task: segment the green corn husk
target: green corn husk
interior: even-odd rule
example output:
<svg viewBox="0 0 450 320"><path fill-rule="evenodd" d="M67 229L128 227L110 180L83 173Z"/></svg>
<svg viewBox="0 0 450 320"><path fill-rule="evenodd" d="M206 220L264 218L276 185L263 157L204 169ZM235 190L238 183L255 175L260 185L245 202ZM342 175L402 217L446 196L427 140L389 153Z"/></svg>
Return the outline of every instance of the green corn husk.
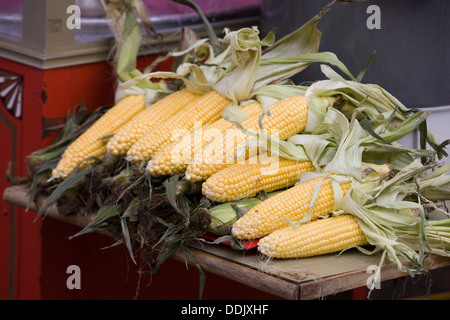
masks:
<svg viewBox="0 0 450 320"><path fill-rule="evenodd" d="M207 210L211 216L211 223L208 228L207 231L213 234L218 235L225 235L230 234L231 227L235 221L247 211L262 201L257 198L247 198L249 199L244 199L235 203L226 203L220 204Z"/></svg>
<svg viewBox="0 0 450 320"><path fill-rule="evenodd" d="M141 30L141 25L148 29L153 29L147 16L144 4L139 0L120 0L116 1L106 0L101 1L107 17L110 27L115 37L115 53L113 61L116 74L120 83L126 82L143 74L136 68L137 60L140 50L143 37ZM146 96L146 104L149 105L157 99L169 89L163 80L152 82L144 78L133 86L123 90L119 86L116 92L115 100L116 102L125 96L131 94L142 94Z"/></svg>
<svg viewBox="0 0 450 320"><path fill-rule="evenodd" d="M284 80L289 78L307 68L310 64L318 62L331 64L336 66L352 79L354 78L342 62L331 52L319 52L319 48L321 39L321 32L317 29L317 24L334 5L337 1L334 1L321 9L319 13L297 29L276 42L271 46L265 49L261 57L261 63L254 89L255 91L270 83L279 83Z"/></svg>
<svg viewBox="0 0 450 320"><path fill-rule="evenodd" d="M347 108L349 112L348 118L364 115L365 118L376 125L379 121L383 121L389 116L389 127L398 125L407 119L412 112L421 113L426 113L419 110L410 110L391 94L381 87L374 84L366 84L350 80L346 80L328 66L322 64L321 69L328 79L319 81L311 85L304 95L310 99L314 99L318 97L338 97L345 102L341 110L345 114ZM420 130L420 133L433 149L437 151L437 155L439 159L448 154L440 148L440 145L433 133L427 129L425 124L424 130ZM308 121L305 131L314 133L320 126L320 121L312 123ZM316 115L320 119L320 115Z"/></svg>
<svg viewBox="0 0 450 320"><path fill-rule="evenodd" d="M215 90L232 101L236 104L251 97L253 86L256 79L261 57L262 47L271 45L274 37L273 33L269 33L264 39L259 40L259 30L256 28L243 28L237 31L228 31L222 41L226 45L226 49L216 57L211 56L208 64L218 65L212 69L208 66L189 63L184 63L179 66L175 72L154 72L142 75L120 85L120 89L124 90L139 83L139 81L146 80L153 78L163 78L179 79L183 81L187 89L193 92L203 94L211 90ZM205 43L197 42L199 46Z"/></svg>
<svg viewBox="0 0 450 320"><path fill-rule="evenodd" d="M260 130L256 132L244 130L237 119L230 119L251 138L238 148L236 157L250 147L263 149L270 145L271 152L285 158L299 160L311 160L318 170L327 165L326 170L347 170L342 174L352 174L355 178L360 172L359 168L362 158L362 150L364 150L364 160L368 162L390 162L394 168L399 169L413 161L415 157L420 156L423 161L432 161L435 156L439 158L446 154L437 141L433 133L428 130L420 130L434 150L418 149L409 149L397 143L398 140L418 128L426 128L427 113L420 110L409 110L394 97L379 86L345 80L328 66L322 65L322 70L329 80L319 81L306 88L289 85L277 85L284 88L282 97L292 93L305 91L304 95L309 99L308 120L305 132L291 137L285 141L281 141L275 137L266 134L262 125L262 116L269 116L263 112L260 119ZM265 98L273 94L270 85L255 92ZM354 162L349 167L349 161Z"/></svg>
<svg viewBox="0 0 450 320"><path fill-rule="evenodd" d="M222 52L224 50L223 45L219 40L214 30L209 21L202 11L200 7L194 2L187 0L172 0L173 2L182 4L187 6L191 8L196 11L205 26L208 36L210 44L211 42L212 49L213 49L218 53Z"/></svg>
<svg viewBox="0 0 450 320"><path fill-rule="evenodd" d="M211 218L211 222L207 230L209 232L216 235L222 236L226 235L230 235L230 231L233 224L237 219L243 215L249 210L261 202L265 199L270 197L282 191L276 191L268 194L262 197L254 197L243 199L233 202L228 202L219 204L205 210L210 214Z"/></svg>

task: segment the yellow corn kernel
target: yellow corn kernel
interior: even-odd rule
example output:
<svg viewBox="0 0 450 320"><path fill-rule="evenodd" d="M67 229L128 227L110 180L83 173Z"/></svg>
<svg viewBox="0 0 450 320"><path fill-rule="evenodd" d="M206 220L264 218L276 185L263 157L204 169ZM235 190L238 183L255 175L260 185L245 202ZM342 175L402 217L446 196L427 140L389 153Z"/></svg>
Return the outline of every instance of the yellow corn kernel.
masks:
<svg viewBox="0 0 450 320"><path fill-rule="evenodd" d="M212 141L218 136L222 135L225 131L233 128L234 124L223 118L195 130L189 133L182 138L169 144L153 155L148 164L147 168L150 174L154 176L159 176L172 175L184 172L186 169L196 151L202 148L203 146ZM260 102L254 102L242 107L242 110L250 116L261 113L262 109Z"/></svg>
<svg viewBox="0 0 450 320"><path fill-rule="evenodd" d="M232 164L245 162L245 158L257 151L255 150L250 151L239 157L235 157L236 149L244 143L249 137L235 126L233 130L227 130L222 136L215 139L196 152L191 162L186 169L186 179L195 182L203 181L216 172ZM293 135L303 131L306 125L308 114L307 98L302 96L293 96L275 103L268 108L270 111L270 116L264 116L262 123L264 128L267 133L284 140ZM240 123L246 129L254 131L259 131L259 120L260 114L249 117Z"/></svg>
<svg viewBox="0 0 450 320"><path fill-rule="evenodd" d="M367 245L368 242L355 217L347 214L340 215L316 220L296 226L289 226L275 231L259 240L258 245L258 251L269 257L286 259L291 258L302 258L333 253L348 249L357 246Z"/></svg>
<svg viewBox="0 0 450 320"><path fill-rule="evenodd" d="M263 154L249 159L248 163L244 164L233 164L215 173L206 180L202 186L202 191L205 196L210 199L218 202L233 201L248 197L252 197L261 191L270 192L293 186L297 182L300 175L305 172L316 170L312 162L291 160Z"/></svg>
<svg viewBox="0 0 450 320"><path fill-rule="evenodd" d="M117 131L107 144L107 152L113 155L124 155L135 142L143 135L155 126L179 112L185 105L196 98L201 96L186 89L181 89L170 94L146 108L139 113Z"/></svg>
<svg viewBox="0 0 450 320"><path fill-rule="evenodd" d="M106 153L106 146L107 140L101 139L112 134L137 114L145 108L145 99L144 95L128 95L123 98L103 115L71 144L67 148L64 152L61 159L52 173L53 177L65 178L73 171L80 162L90 157L103 158ZM89 162L85 161L80 166L81 169Z"/></svg>
<svg viewBox="0 0 450 320"><path fill-rule="evenodd" d="M181 138L186 134L193 131L197 127L208 124L220 119L222 111L230 102L227 98L214 91L210 91L197 99L195 99L189 103L181 110L176 114L155 127L138 139L128 151L127 156L127 161L139 162L144 160L148 160L158 151L168 144Z"/></svg>
<svg viewBox="0 0 450 320"><path fill-rule="evenodd" d="M278 229L288 226L290 222L285 218L289 218L292 221L298 221L306 216L312 205L311 221L319 217L329 215L333 209L335 203L333 189L331 182L331 178L317 178L307 182L299 184L269 198L250 210L233 224L232 234L240 239L253 239L263 237ZM343 196L351 186L351 181L340 184ZM316 185L319 189L318 196L315 202L311 203L314 193L314 189Z"/></svg>

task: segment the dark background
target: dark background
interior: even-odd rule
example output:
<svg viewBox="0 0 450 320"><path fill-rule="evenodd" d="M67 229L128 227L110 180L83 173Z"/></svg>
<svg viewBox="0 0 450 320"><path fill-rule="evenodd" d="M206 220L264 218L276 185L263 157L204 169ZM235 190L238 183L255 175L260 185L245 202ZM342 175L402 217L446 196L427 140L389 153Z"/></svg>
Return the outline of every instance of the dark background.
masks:
<svg viewBox="0 0 450 320"><path fill-rule="evenodd" d="M321 51L333 51L355 76L364 66L374 50L376 50L375 57L363 80L364 83L375 83L390 92L409 108L419 108L450 105L450 0L380 0L356 2L344 4L338 3L326 14L318 24L318 28L322 32ZM332 2L331 0L263 0L261 33L264 35L274 27L278 27L277 38L293 31L313 17L326 5ZM314 64L293 78L297 84L307 81L324 79L320 70L318 64ZM377 5L381 12L381 29L368 29L366 23L371 14L366 12L369 5Z"/></svg>

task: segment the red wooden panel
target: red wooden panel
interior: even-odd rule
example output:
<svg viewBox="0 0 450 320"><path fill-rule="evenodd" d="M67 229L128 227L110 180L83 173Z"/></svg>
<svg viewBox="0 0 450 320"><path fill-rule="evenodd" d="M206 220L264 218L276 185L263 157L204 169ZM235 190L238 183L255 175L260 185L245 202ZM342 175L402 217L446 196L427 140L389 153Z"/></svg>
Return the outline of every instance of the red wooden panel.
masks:
<svg viewBox="0 0 450 320"><path fill-rule="evenodd" d="M14 241L10 238L15 235L12 230L14 227L14 213L11 209L10 205L4 201L2 196L0 199L0 245L2 249L0 252L0 300L8 299L12 293L12 289L10 286L10 257L14 250ZM12 159L13 149L13 141L15 126L9 127L10 123L10 118L5 112L5 107L0 102L0 130L1 144L3 152L0 162L0 189L3 193L4 189L10 185L6 180L5 174L7 169L8 163L7 159Z"/></svg>
<svg viewBox="0 0 450 320"><path fill-rule="evenodd" d="M5 146L3 152L5 153L0 159L1 178L0 185L2 189L10 184L6 182L6 166L11 162L11 175L17 177L25 177L27 173L25 161L25 156L33 151L42 147L41 134L41 105L39 99L40 86L43 72L37 69L4 59L0 59L0 68L3 72L15 74L21 78L20 89L16 86L18 99L14 107L8 104L12 101L2 96L0 129L2 133L2 142ZM2 297L6 292L8 298L16 299L20 297L35 298L40 298L40 289L39 278L41 273L40 234L40 222L34 222L30 215L24 216L24 209L13 207L1 201L1 211L6 213L2 216L8 220L2 227L9 229L4 231L6 236L1 237L1 246L7 248L5 252L8 256L2 259L1 274L3 280L1 286ZM3 283L7 281L7 289Z"/></svg>
<svg viewBox="0 0 450 320"><path fill-rule="evenodd" d="M16 232L16 250L14 285L14 299L29 300L34 300L41 299L42 295L41 277L42 271L42 267L41 263L42 259L41 251L42 247L41 236L41 221L35 221L35 214L31 214L23 209L19 207L16 212L16 219L17 223Z"/></svg>
<svg viewBox="0 0 450 320"><path fill-rule="evenodd" d="M72 83L70 105L76 105L84 102L90 110L106 105L112 104L114 101L114 94L116 87L115 75L110 64L102 62L103 63L93 63L77 66L70 68Z"/></svg>

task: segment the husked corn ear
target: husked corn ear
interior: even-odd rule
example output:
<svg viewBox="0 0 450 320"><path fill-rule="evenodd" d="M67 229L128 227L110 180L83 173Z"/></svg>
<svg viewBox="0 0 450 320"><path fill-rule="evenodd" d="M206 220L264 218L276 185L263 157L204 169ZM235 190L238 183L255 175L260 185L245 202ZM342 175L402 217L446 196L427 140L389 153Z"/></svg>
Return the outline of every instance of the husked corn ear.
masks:
<svg viewBox="0 0 450 320"><path fill-rule="evenodd" d="M252 197L261 191L269 192L293 186L298 180L300 174L304 172L316 170L312 162L291 160L263 154L249 158L248 164L233 164L215 173L206 180L202 186L202 193L211 200L220 202L233 201L247 197Z"/></svg>
<svg viewBox="0 0 450 320"><path fill-rule="evenodd" d="M228 130L220 137L209 143L195 153L192 161L186 169L186 179L195 182L204 181L213 174L229 165L236 163L243 163L248 155L253 153L247 153L241 157L235 158L235 152L238 146L242 145L249 137L235 126L233 130ZM267 133L278 137L279 139L284 140L293 135L303 131L306 125L308 112L307 98L303 96L293 96L275 103L269 107L271 116L264 116L262 123L264 128ZM255 131L259 131L259 120L260 114L249 117L240 123L246 129Z"/></svg>
<svg viewBox="0 0 450 320"><path fill-rule="evenodd" d="M297 226L289 226L275 231L259 240L258 245L258 251L267 256L275 258L301 258L327 254L338 252L356 246L360 246L369 244L355 217L347 214L340 215L316 220Z"/></svg>
<svg viewBox="0 0 450 320"><path fill-rule="evenodd" d="M189 133L182 138L169 144L153 155L148 164L147 168L151 175L157 176L172 175L184 172L186 169L196 151L200 149L205 145L226 131L233 128L234 124L221 117L221 119L197 129ZM250 116L261 113L262 109L260 102L254 102L242 107L242 110Z"/></svg>
<svg viewBox="0 0 450 320"><path fill-rule="evenodd" d="M101 139L112 134L118 129L126 123L133 117L145 108L145 99L144 95L128 95L123 98L102 116L70 145L67 148L64 152L61 159L52 173L53 177L57 177L64 178L72 172L80 162L90 157L102 158L106 153L106 141ZM83 162L80 166L81 169L89 162Z"/></svg>
<svg viewBox="0 0 450 320"><path fill-rule="evenodd" d="M173 116L153 128L134 143L127 153L127 160L137 162L144 160L148 160L158 151L170 143L179 139L184 135L194 130L196 125L206 125L220 119L223 109L231 102L227 98L214 91L210 91L189 103L181 110Z"/></svg>
<svg viewBox="0 0 450 320"><path fill-rule="evenodd" d="M124 155L135 142L150 129L179 112L187 103L200 96L200 95L192 92L186 89L181 89L170 94L146 108L139 113L117 131L107 144L107 152L113 155Z"/></svg>
<svg viewBox="0 0 450 320"><path fill-rule="evenodd" d="M299 184L284 191L262 202L250 210L233 224L232 234L239 239L253 239L263 237L278 229L288 226L289 222L284 218L286 217L293 221L300 221L309 211L312 204L312 208L311 221L319 217L329 215L333 209L335 202L331 179L316 178L307 182ZM351 186L351 181L340 184L343 196ZM317 199L314 203L311 203L314 193L314 186L320 186Z"/></svg>

